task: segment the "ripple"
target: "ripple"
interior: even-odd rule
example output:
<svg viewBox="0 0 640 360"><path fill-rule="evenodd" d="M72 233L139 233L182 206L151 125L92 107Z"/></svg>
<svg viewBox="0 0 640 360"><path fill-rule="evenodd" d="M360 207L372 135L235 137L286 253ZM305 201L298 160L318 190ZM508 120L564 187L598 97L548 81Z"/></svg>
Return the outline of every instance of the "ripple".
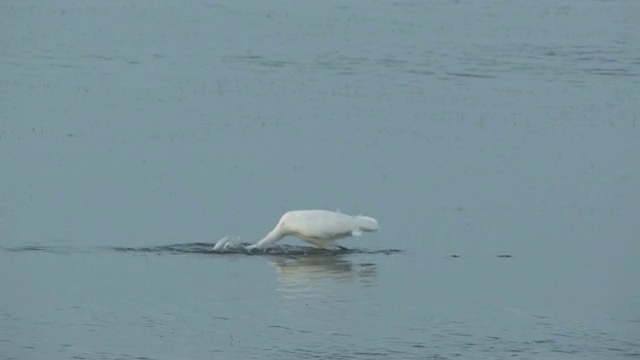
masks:
<svg viewBox="0 0 640 360"><path fill-rule="evenodd" d="M355 248L342 248L334 250L329 250L303 246L285 245L281 245L265 249L254 249L250 251L245 248L251 244L247 243L237 244L220 251L213 250L215 243L197 242L192 243L184 243L164 245L135 247L108 247L87 248L62 245L29 245L13 247L0 247L0 249L7 252L24 253L52 253L59 254L82 253L103 250L125 253L154 254L198 254L221 255L236 255L241 254L254 256L259 255L303 255L307 256L312 255L323 255L366 254L380 254L389 255L403 252L403 250L397 249L384 249L374 250Z"/></svg>
<svg viewBox="0 0 640 360"><path fill-rule="evenodd" d="M192 254L205 254L228 255L238 254L253 255L327 255L360 254L382 254L389 255L403 252L402 250L396 249L392 249L372 250L356 248L342 248L334 250L321 249L303 246L285 245L281 245L265 249L259 249L247 250L246 247L252 244L246 243L239 244L224 249L220 251L213 250L215 243L209 243L198 242L194 243L172 244L168 245L144 247L115 247L105 248L119 252L150 253L166 253L179 254L183 253Z"/></svg>

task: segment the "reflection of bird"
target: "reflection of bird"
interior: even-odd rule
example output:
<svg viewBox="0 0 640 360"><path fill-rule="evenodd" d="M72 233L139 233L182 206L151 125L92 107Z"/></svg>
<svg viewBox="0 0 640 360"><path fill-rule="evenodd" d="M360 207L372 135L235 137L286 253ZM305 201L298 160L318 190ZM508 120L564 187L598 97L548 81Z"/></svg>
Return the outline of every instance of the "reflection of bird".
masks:
<svg viewBox="0 0 640 360"><path fill-rule="evenodd" d="M354 269L355 265L340 256L325 255L319 252L314 255L281 257L271 257L269 258L273 263L283 279L300 281L326 279L337 280L348 279L354 276Z"/></svg>
<svg viewBox="0 0 640 360"><path fill-rule="evenodd" d="M361 236L363 232L374 232L378 230L379 226L377 220L371 217L359 215L353 216L337 212L322 210L297 210L288 212L283 215L274 229L270 232L260 241L248 247L248 249L261 248L267 248L277 241L288 235L293 235L320 248L329 248L337 246L334 240L350 236Z"/></svg>
<svg viewBox="0 0 640 360"><path fill-rule="evenodd" d="M377 275L376 264L355 264L343 257L332 252L316 250L305 256L273 256L267 257L275 266L279 274L277 288L288 297L298 298L303 297L312 297L326 299L334 291L330 290L338 284L346 282L354 282L366 286L374 283Z"/></svg>

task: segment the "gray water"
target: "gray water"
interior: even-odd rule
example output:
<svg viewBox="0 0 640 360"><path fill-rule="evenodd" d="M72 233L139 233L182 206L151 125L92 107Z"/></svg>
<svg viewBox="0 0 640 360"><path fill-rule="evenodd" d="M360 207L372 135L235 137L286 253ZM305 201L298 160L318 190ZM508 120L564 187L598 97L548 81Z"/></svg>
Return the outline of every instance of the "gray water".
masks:
<svg viewBox="0 0 640 360"><path fill-rule="evenodd" d="M141 1L89 1L1 2L0 13L0 359L363 359L640 358L640 118L640 4L636 1L277 2ZM331 252L313 250L295 238L284 239L273 253L211 252L214 241L231 234L250 244L260 239L287 209L328 209L376 217L381 231L340 242L350 250Z"/></svg>

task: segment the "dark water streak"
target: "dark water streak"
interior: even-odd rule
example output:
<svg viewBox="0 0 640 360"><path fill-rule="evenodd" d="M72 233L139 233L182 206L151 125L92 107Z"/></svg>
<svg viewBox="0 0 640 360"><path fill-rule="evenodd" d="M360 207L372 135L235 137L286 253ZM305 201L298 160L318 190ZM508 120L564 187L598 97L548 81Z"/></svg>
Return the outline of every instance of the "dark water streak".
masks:
<svg viewBox="0 0 640 360"><path fill-rule="evenodd" d="M402 250L394 249L371 250L356 248L343 248L332 250L328 250L302 246L285 245L281 245L265 249L246 250L246 246L250 243L238 244L227 249L220 251L213 250L215 243L195 242L197 243L187 243L151 246L135 247L104 247L86 248L75 246L37 245L29 245L13 247L4 247L0 246L0 250L11 252L38 252L60 254L83 253L102 250L119 252L120 253L133 253L174 254L197 254L220 255L235 255L239 254L252 255L286 255L323 256L333 256L355 254L375 254L390 255L404 252Z"/></svg>

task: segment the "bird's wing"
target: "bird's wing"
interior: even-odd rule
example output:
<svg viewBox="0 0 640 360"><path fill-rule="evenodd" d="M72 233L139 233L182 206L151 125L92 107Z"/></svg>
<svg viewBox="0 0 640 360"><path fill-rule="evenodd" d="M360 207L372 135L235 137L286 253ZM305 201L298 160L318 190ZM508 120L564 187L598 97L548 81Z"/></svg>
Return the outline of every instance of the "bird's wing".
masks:
<svg viewBox="0 0 640 360"><path fill-rule="evenodd" d="M359 232L359 228L351 216L338 213L327 213L322 216L316 216L307 218L302 225L304 228L304 233L308 236L323 239L333 239L353 235L357 232Z"/></svg>

